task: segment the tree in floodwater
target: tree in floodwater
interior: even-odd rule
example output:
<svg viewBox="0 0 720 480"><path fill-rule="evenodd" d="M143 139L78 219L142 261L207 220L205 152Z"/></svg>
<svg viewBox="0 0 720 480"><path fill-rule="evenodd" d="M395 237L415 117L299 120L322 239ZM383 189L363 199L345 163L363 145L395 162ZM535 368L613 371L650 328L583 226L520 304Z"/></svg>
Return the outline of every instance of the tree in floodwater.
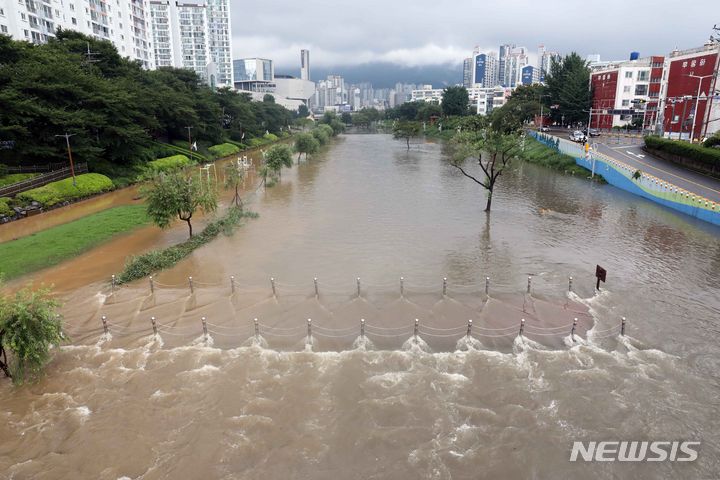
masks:
<svg viewBox="0 0 720 480"><path fill-rule="evenodd" d="M229 162L225 168L225 181L224 183L225 189L234 189L234 194L232 202L238 208L242 209L243 205L241 196L239 192L240 186L244 180L244 171L237 162Z"/></svg>
<svg viewBox="0 0 720 480"><path fill-rule="evenodd" d="M189 237L193 235L191 220L195 212L200 210L206 213L215 211L217 207L217 195L214 188L207 184L203 185L202 181L199 177L187 176L180 172L166 173L156 176L145 190L147 210L148 215L159 228L168 228L175 217L188 223Z"/></svg>
<svg viewBox="0 0 720 480"><path fill-rule="evenodd" d="M295 149L298 153L298 161L299 163L302 154L304 153L307 161L307 156L314 153L318 151L320 147L320 142L310 133L305 132L297 135L295 142Z"/></svg>
<svg viewBox="0 0 720 480"><path fill-rule="evenodd" d="M413 121L404 121L402 120L397 122L393 127L393 134L394 138L399 139L405 139L407 146L407 150L411 149L409 143L411 138L419 135L421 128L419 122Z"/></svg>
<svg viewBox="0 0 720 480"><path fill-rule="evenodd" d="M33 290L28 287L17 292L13 298L0 297L0 370L16 384L37 377L49 360L51 347L58 345L67 339L62 327L62 319L56 312L59 303L49 297L49 290L45 289ZM8 352L12 361L8 361Z"/></svg>
<svg viewBox="0 0 720 480"><path fill-rule="evenodd" d="M521 144L519 135L515 133L510 134L496 131L489 128L482 131L476 132L468 131L457 134L453 140L456 150L450 165L459 170L462 174L487 190L488 194L485 212L491 211L492 197L497 180L509 165L520 149ZM472 159L476 161L482 172L484 178L479 178L467 171L465 164L468 159Z"/></svg>
<svg viewBox="0 0 720 480"><path fill-rule="evenodd" d="M265 164L274 175L280 176L283 167L292 167L293 164L292 159L292 152L290 147L285 144L275 144L266 151L264 155Z"/></svg>

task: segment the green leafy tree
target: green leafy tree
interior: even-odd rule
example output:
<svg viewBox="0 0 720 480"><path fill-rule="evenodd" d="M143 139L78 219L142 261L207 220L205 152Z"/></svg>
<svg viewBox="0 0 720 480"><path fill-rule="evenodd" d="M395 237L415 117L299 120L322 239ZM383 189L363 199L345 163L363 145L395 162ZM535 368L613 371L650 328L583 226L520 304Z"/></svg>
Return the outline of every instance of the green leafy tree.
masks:
<svg viewBox="0 0 720 480"><path fill-rule="evenodd" d="M454 139L456 149L451 164L465 176L484 188L488 193L485 211L490 213L492 201L492 197L496 183L501 174L508 168L512 160L520 150L520 137L515 134L508 134L489 129L479 132L468 131L457 134ZM481 174L476 174L470 171L465 165L469 159L474 160L480 168Z"/></svg>
<svg viewBox="0 0 720 480"><path fill-rule="evenodd" d="M326 129L320 128L319 127L315 128L310 132L313 137L318 141L320 145L324 145L329 141L330 137Z"/></svg>
<svg viewBox="0 0 720 480"><path fill-rule="evenodd" d="M408 151L410 148L410 139L419 135L421 128L419 123L415 121L397 121L393 129L393 134L394 138L399 139L406 139L407 149Z"/></svg>
<svg viewBox="0 0 720 480"><path fill-rule="evenodd" d="M234 190L234 195L232 201L233 205L242 209L243 205L240 193L240 187L244 180L245 176L244 170L235 162L229 162L225 167L225 179L224 184L225 188Z"/></svg>
<svg viewBox="0 0 720 480"><path fill-rule="evenodd" d="M291 167L293 163L292 160L292 152L290 147L285 144L274 144L264 153L265 164L274 175L281 176L281 171L283 167Z"/></svg>
<svg viewBox="0 0 720 480"><path fill-rule="evenodd" d="M343 112L341 116L341 120L344 124L349 125L353 123L352 114L349 112Z"/></svg>
<svg viewBox="0 0 720 480"><path fill-rule="evenodd" d="M301 133L296 136L295 142L295 149L298 153L298 163L300 159L302 154L304 153L307 160L307 156L314 153L318 151L320 147L320 142L310 133Z"/></svg>
<svg viewBox="0 0 720 480"><path fill-rule="evenodd" d="M206 213L213 212L217 209L217 197L215 189L208 184L203 184L203 180L199 177L187 176L180 172L157 175L145 190L147 210L148 215L159 228L166 228L170 226L172 221L177 218L187 223L190 238L193 234L191 220L196 211L200 210Z"/></svg>
<svg viewBox="0 0 720 480"><path fill-rule="evenodd" d="M550 71L546 77L547 92L550 96L550 104L559 106L550 110L550 114L553 120L559 122L563 117L566 124L586 120L592 101L592 95L589 87L589 78L590 72L586 62L577 53L573 52L560 61L552 63Z"/></svg>
<svg viewBox="0 0 720 480"><path fill-rule="evenodd" d="M304 118L308 117L310 113L308 108L305 104L301 104L298 109L298 117L300 118Z"/></svg>
<svg viewBox="0 0 720 480"><path fill-rule="evenodd" d="M52 347L59 345L67 339L62 327L62 318L55 312L59 304L49 296L49 290L45 289L34 290L28 287L17 292L13 298L0 297L0 369L17 384L37 377L49 360Z"/></svg>
<svg viewBox="0 0 720 480"><path fill-rule="evenodd" d="M463 86L452 86L444 89L442 96L441 106L443 114L447 116L463 116L468 114L469 100L468 90Z"/></svg>

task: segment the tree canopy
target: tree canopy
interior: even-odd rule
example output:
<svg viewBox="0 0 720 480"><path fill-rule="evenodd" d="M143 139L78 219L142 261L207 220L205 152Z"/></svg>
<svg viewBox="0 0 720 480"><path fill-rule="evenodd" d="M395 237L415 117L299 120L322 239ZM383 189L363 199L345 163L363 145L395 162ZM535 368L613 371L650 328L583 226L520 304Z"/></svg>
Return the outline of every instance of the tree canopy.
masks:
<svg viewBox="0 0 720 480"><path fill-rule="evenodd" d="M399 139L406 139L407 148L409 151L410 147L409 143L411 138L419 135L420 131L420 124L415 121L407 121L403 120L397 121L393 128L393 134L394 138Z"/></svg>
<svg viewBox="0 0 720 480"><path fill-rule="evenodd" d="M552 120L559 123L564 119L565 124L586 120L592 101L592 94L589 88L590 72L586 61L574 52L564 57L561 61L552 63L550 71L546 77L547 92L550 96L549 105L558 107L550 110Z"/></svg>
<svg viewBox="0 0 720 480"><path fill-rule="evenodd" d="M441 106L443 114L447 116L463 116L468 114L469 106L469 97L467 89L463 86L452 86L444 89L442 96Z"/></svg>

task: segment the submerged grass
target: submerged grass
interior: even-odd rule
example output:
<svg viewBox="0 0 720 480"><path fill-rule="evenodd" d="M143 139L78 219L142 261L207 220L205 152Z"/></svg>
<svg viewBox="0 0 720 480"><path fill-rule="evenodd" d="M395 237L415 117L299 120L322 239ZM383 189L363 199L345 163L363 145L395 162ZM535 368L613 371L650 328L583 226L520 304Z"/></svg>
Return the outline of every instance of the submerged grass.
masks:
<svg viewBox="0 0 720 480"><path fill-rule="evenodd" d="M144 205L130 205L111 208L101 212L18 239L0 243L0 274L7 280L51 266L78 255L119 234L127 232L149 223L149 219L146 214Z"/></svg>
<svg viewBox="0 0 720 480"><path fill-rule="evenodd" d="M162 249L154 250L141 255L131 257L126 264L124 269L117 278L117 282L121 284L145 277L158 271L172 267L196 249L208 243L220 234L230 235L241 223L243 218L258 218L258 213L245 211L232 206L224 216L209 223L202 232L182 243Z"/></svg>
<svg viewBox="0 0 720 480"><path fill-rule="evenodd" d="M565 173L584 177L588 177L588 171L584 168L578 165L573 157L559 152L553 148L547 146L528 135L525 140L525 149L517 155L520 159L526 162L543 166ZM595 176L598 182L605 182L597 172Z"/></svg>

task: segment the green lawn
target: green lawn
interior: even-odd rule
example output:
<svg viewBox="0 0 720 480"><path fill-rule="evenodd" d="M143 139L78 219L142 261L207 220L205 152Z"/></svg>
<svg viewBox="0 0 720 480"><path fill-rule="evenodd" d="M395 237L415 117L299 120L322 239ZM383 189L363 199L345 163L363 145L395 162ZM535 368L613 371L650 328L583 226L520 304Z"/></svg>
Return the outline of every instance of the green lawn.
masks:
<svg viewBox="0 0 720 480"><path fill-rule="evenodd" d="M20 173L18 174L9 174L4 176L0 176L0 187L4 187L16 183L33 178L40 174L34 173Z"/></svg>
<svg viewBox="0 0 720 480"><path fill-rule="evenodd" d="M132 230L149 222L144 205L131 205L116 207L90 215L78 220L42 231L32 235L0 244L0 276L7 280L51 266L78 255L115 236Z"/></svg>

